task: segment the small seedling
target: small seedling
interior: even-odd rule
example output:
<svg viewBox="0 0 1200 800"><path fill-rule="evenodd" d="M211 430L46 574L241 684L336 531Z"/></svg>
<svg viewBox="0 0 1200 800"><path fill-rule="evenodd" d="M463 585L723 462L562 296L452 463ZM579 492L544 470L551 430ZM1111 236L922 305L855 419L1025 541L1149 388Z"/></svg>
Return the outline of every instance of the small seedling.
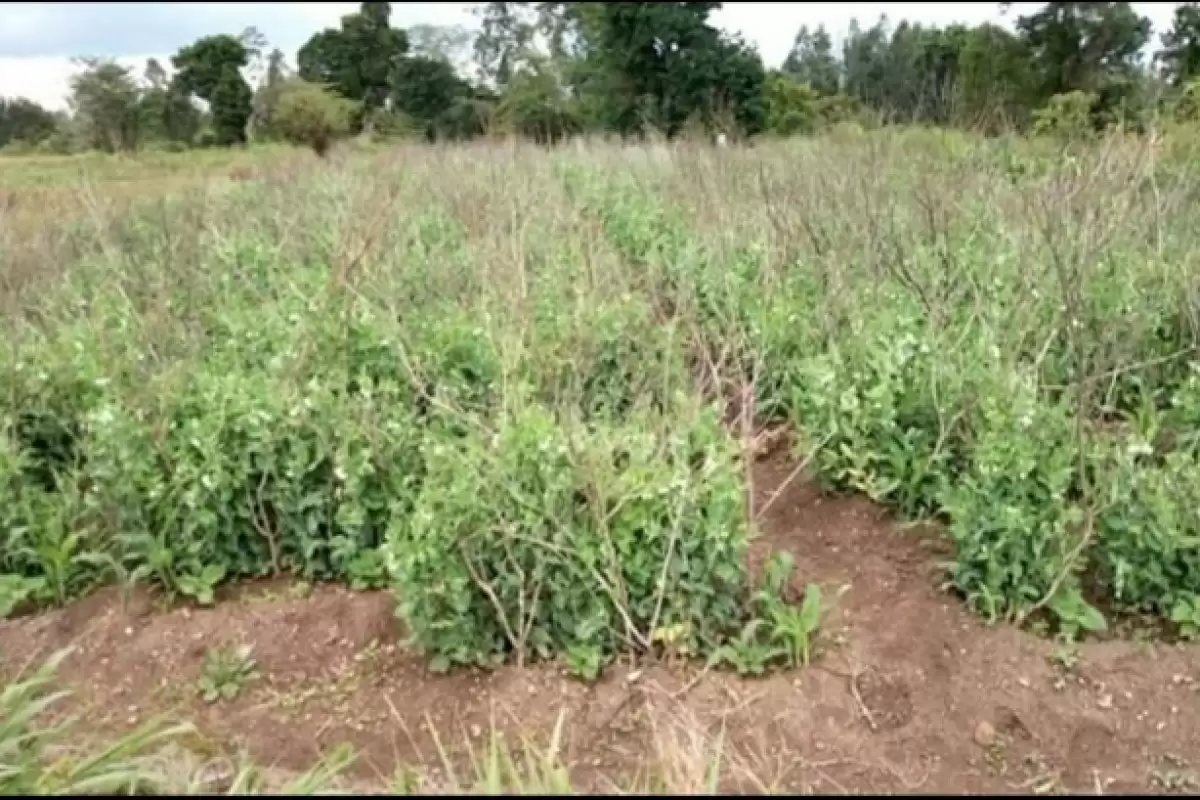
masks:
<svg viewBox="0 0 1200 800"><path fill-rule="evenodd" d="M215 599L214 594L216 586L223 580L226 574L226 566L219 564L210 564L205 566L194 575L182 574L177 577L177 583L180 593L193 599L202 606L208 606L213 604Z"/></svg>
<svg viewBox="0 0 1200 800"><path fill-rule="evenodd" d="M400 764L396 769L391 782L391 793L400 796L405 796L417 794L421 790L424 780L422 772L416 768L409 765Z"/></svg>
<svg viewBox="0 0 1200 800"><path fill-rule="evenodd" d="M1065 672L1073 672L1078 665L1080 656L1078 648L1071 641L1063 641L1055 649L1047 658L1051 665Z"/></svg>
<svg viewBox="0 0 1200 800"><path fill-rule="evenodd" d="M1192 793L1196 791L1200 784L1192 774L1174 768L1162 769L1157 768L1150 771L1148 778L1151 787L1157 789L1168 792L1185 793Z"/></svg>
<svg viewBox="0 0 1200 800"><path fill-rule="evenodd" d="M661 626L653 630L652 641L663 649L663 653L668 659L689 657L692 653L688 640L691 633L690 626L685 623L676 623L671 625Z"/></svg>
<svg viewBox="0 0 1200 800"><path fill-rule="evenodd" d="M815 584L808 584L804 598L799 608L781 603L775 604L770 610L772 626L772 638L783 643L786 650L789 665L793 667L807 666L811 660L813 640L820 626L822 605L820 588Z"/></svg>
<svg viewBox="0 0 1200 800"><path fill-rule="evenodd" d="M788 654L787 649L763 644L758 637L759 629L767 623L764 619L754 618L746 625L737 639L718 649L714 655L714 660L718 663L728 663L742 676L754 675L761 676L772 661Z"/></svg>
<svg viewBox="0 0 1200 800"><path fill-rule="evenodd" d="M593 682L599 677L604 665L604 655L602 649L594 645L570 645L566 651L567 670L573 676L586 682Z"/></svg>
<svg viewBox="0 0 1200 800"><path fill-rule="evenodd" d="M220 699L234 700L244 685L258 678L257 663L251 656L251 647L246 645L235 648L225 647L207 649L205 656L205 660L198 683L201 698L207 703L213 703Z"/></svg>

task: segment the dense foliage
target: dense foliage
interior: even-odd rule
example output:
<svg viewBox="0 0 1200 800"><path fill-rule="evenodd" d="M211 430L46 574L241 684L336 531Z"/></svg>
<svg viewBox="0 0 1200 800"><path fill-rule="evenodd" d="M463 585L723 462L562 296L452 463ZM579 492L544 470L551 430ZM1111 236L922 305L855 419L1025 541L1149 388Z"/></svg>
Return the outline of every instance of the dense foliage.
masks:
<svg viewBox="0 0 1200 800"><path fill-rule="evenodd" d="M853 21L839 45L824 27L802 27L781 67L768 70L754 48L714 27L711 18L721 3L649 3L493 2L476 4L479 30L423 25L407 30L392 27L390 3L372 2L306 41L295 57L299 77L355 103L351 132L367 128L379 135L410 134L432 139L463 139L496 130L551 142L584 131L639 135L653 130L671 137L690 129L735 134L805 134L852 118L862 126L882 122L923 122L996 132L1031 127L1042 110L1062 96L1090 96L1086 126L1099 131L1116 123L1137 129L1178 104L1200 69L1200 4L1181 3L1153 58L1144 57L1155 32L1129 3L1052 2L1016 19L1012 30L996 25L933 27L882 18L868 27ZM271 122L280 82L287 77L283 53L275 50L262 70L266 42L258 30L204 37L171 57L176 72L170 82L153 59L140 83L130 70L105 59L85 61L71 86L73 119L61 120L26 100L0 104L0 146L15 142L27 147L129 149L156 142L177 145L236 144L252 138L284 138ZM259 74L257 90L243 76Z"/></svg>
<svg viewBox="0 0 1200 800"><path fill-rule="evenodd" d="M62 257L71 278L13 287L0 378L0 609L66 601L102 582L147 582L205 604L223 580L280 573L394 589L415 641L439 666L558 655L585 676L623 649L706 653L752 673L774 660L803 661L818 612L786 604L786 564L761 588L749 584L745 552L753 530L740 428L722 422L722 398L754 398L756 423L788 422L828 490L862 492L906 518L939 518L956 546L947 576L971 607L990 619L1039 620L1067 632L1100 627L1111 613L1151 613L1200 634L1196 507L1200 492L1200 396L1194 232L1185 202L1200 178L1184 132L1150 163L1141 142L1117 136L1099 145L914 132L836 135L733 154L740 168L698 150L630 162L642 150L497 158L485 147L425 150L232 188L203 202L168 201L29 244L40 258Z"/></svg>

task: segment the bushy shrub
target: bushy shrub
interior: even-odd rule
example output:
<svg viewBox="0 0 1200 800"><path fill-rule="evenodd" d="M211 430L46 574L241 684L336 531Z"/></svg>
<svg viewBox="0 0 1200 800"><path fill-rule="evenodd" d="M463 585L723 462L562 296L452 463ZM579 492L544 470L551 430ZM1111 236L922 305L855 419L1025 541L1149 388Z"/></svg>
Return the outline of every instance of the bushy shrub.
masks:
<svg viewBox="0 0 1200 800"><path fill-rule="evenodd" d="M1148 465L1149 446L1134 435L1109 448L1105 456L1109 503L1099 516L1096 556L1098 575L1114 605L1121 610L1156 613L1168 616L1178 603L1200 595L1200 466L1192 456L1178 452L1169 454L1160 465Z"/></svg>
<svg viewBox="0 0 1200 800"><path fill-rule="evenodd" d="M559 306L547 305L538 319L536 353L529 363L543 400L552 406L564 406L577 409L588 418L624 419L638 407L654 409L660 412L668 406L675 392L689 388L692 380L683 356L684 335L674 323L657 321L651 308L641 299L630 297L612 302L596 304L569 315L562 314Z"/></svg>
<svg viewBox="0 0 1200 800"><path fill-rule="evenodd" d="M809 84L800 82L784 74L775 74L768 78L764 88L767 111L766 125L769 132L776 135L785 136L814 133L821 121L819 104L820 96Z"/></svg>
<svg viewBox="0 0 1200 800"><path fill-rule="evenodd" d="M861 491L873 499L893 506L909 517L925 516L939 512L938 494L962 460L962 408L970 373L939 366L936 343L913 316L903 313L894 316L881 314L861 341L849 340L827 352L792 362L782 401L791 418L802 421L811 438L824 443L814 456L820 478L833 489Z"/></svg>
<svg viewBox="0 0 1200 800"><path fill-rule="evenodd" d="M568 653L579 659L604 660L623 647L645 649L662 640L667 630L674 648L693 653L711 650L740 627L747 597L745 554L748 533L740 471L733 448L711 411L675 412L671 431L645 412L625 422L582 425L558 419L535 404L522 405L503 418L494 434L476 430L462 439L428 438L425 447L427 474L413 515L394 524L385 550L402 614L418 645L443 669L455 664L491 664L514 652L518 659Z"/></svg>
<svg viewBox="0 0 1200 800"><path fill-rule="evenodd" d="M1098 102L1098 96L1094 93L1082 91L1073 91L1052 96L1043 107L1033 112L1033 130L1036 135L1075 139L1086 138L1094 135L1095 129L1092 120L1092 113Z"/></svg>
<svg viewBox="0 0 1200 800"><path fill-rule="evenodd" d="M1045 599L1057 582L1064 593L1078 592L1077 574L1086 563L1072 554L1083 533L1084 514L1074 494L1078 450L1073 444L1074 427L1070 408L1040 402L1032 379L1022 374L1001 375L982 395L977 417L971 422L972 438L968 468L948 482L940 500L949 518L957 555L950 575L969 604L989 619L1014 619Z"/></svg>
<svg viewBox="0 0 1200 800"><path fill-rule="evenodd" d="M291 79L280 87L272 123L272 133L280 136L292 144L309 147L319 156L324 156L335 141L349 134L357 111L357 104L344 98L321 86L298 79Z"/></svg>

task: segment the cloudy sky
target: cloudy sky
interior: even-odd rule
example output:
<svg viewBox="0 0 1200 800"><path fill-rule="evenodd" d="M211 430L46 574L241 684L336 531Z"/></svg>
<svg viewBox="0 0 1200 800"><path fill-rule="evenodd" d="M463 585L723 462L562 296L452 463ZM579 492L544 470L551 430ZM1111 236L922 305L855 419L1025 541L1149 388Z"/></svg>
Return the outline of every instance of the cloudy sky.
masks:
<svg viewBox="0 0 1200 800"><path fill-rule="evenodd" d="M358 3L65 3L0 2L0 96L25 96L57 109L63 107L68 78L74 72L71 56L99 55L116 57L124 63L142 65L149 56L165 60L172 52L201 36L216 33L236 34L253 24L292 59L299 46L316 30L337 24L340 17L357 9ZM885 12L891 20L905 19L933 24L995 22L1010 25L1015 17L1037 7L1039 3L1014 3L1005 18L1001 16L998 3L780 3L728 2L712 19L723 29L740 32L757 47L768 65L778 65L787 54L796 30L803 24L824 24L836 36L845 30L852 17L869 24ZM473 24L469 3L394 3L392 21L394 26ZM1153 19L1156 34L1167 28L1176 3L1133 3L1139 12Z"/></svg>

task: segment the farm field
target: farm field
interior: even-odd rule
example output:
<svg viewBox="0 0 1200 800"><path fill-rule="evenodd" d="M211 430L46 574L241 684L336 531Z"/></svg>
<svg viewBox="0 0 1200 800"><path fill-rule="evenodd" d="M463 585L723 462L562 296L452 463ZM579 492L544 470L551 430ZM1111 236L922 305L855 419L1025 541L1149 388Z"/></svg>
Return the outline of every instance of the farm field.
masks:
<svg viewBox="0 0 1200 800"><path fill-rule="evenodd" d="M22 760L0 788L26 791L121 780L127 767L163 791L245 790L243 763L263 766L261 790L279 790L297 776L360 791L885 792L1172 792L1197 790L1200 670L1200 370L1200 269L1193 209L1200 173L1187 143L1118 138L1066 146L897 128L722 150L686 144L628 149L596 142L550 150L514 144L340 149L327 161L290 149L111 160L0 159L0 301L6 346L0 354L0 630L1 711L19 721L39 690L70 689L54 708L81 716L70 744L106 745L157 721L191 725L99 764L44 770L8 743L24 729L0 720L0 750ZM303 775L344 742L355 755L334 777ZM28 677L63 647L74 647L38 687Z"/></svg>

